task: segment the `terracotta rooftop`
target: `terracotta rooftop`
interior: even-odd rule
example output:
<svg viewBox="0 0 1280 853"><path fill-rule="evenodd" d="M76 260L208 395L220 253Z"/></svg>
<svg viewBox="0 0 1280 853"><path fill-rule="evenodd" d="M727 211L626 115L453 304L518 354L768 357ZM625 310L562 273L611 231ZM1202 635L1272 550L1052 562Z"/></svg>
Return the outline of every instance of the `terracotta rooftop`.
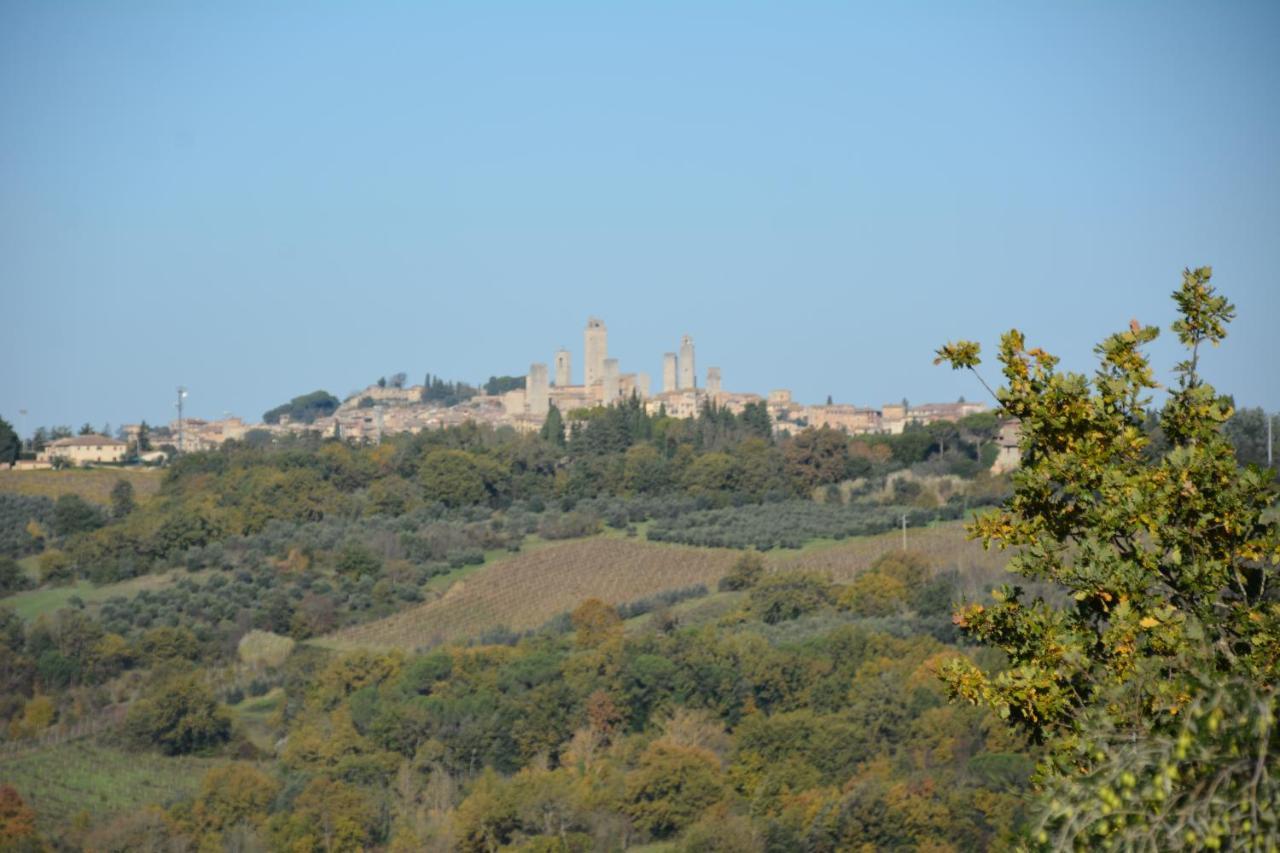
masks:
<svg viewBox="0 0 1280 853"><path fill-rule="evenodd" d="M125 442L102 435L84 435L59 439L50 443L52 447L73 447L119 446L126 446Z"/></svg>

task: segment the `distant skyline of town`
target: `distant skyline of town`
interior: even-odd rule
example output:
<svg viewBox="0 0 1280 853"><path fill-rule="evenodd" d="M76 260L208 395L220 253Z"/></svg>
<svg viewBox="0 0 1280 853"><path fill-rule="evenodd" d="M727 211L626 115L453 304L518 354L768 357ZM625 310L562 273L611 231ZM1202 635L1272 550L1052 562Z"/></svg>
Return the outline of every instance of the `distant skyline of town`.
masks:
<svg viewBox="0 0 1280 853"><path fill-rule="evenodd" d="M399 369L368 375L361 384L341 390L333 383L287 388L257 404L228 405L225 401L202 399L201 389L183 383L185 417L215 422L231 417L250 425L260 423L264 412L296 396L322 389L347 402L381 379L404 373L406 386L417 386L429 375L482 387L491 377L527 375L530 367L540 364L548 369L547 380L553 388L558 385L557 351L568 351L571 361L572 382L580 389L587 370L587 342L581 342L576 346L542 347L523 368L515 366L505 370L483 371L483 376L452 375L428 368L416 374L408 370ZM801 394L795 391L796 383L767 387L753 386L735 379L736 370L713 363L714 356L701 350L697 366L692 366L695 388L705 389L708 368L715 370L726 388L732 388L732 399L738 401L756 396L763 400L780 391L785 391L799 406L822 406L828 399L839 406L878 410L885 405L906 401L912 404L967 401L995 408L996 402L972 377L941 370L932 364L932 349L927 354L925 375L931 374L934 381L922 382L921 387L939 389L939 377L952 386L950 396L943 390L930 396L912 393L913 388L873 397L853 398L836 393ZM157 389L156 399L146 403L146 414L140 417L105 416L101 413L88 413L67 417L42 417L39 409L6 404L0 412L26 438L38 427L67 426L77 430L84 423L97 429L109 424L113 435L124 425L144 420L154 425L168 424L176 418L176 393L179 386ZM651 355L639 359L640 364L657 363L656 369L636 371L632 359L620 358L626 369L620 394L615 387L615 399L625 398L640 380L648 383L648 392L640 396L657 399L667 390L662 353L679 358L685 355L681 344L695 345L697 338L686 333L668 335L665 341L649 348ZM994 342L984 347L986 362L985 372L994 385L1000 382L999 367L994 361L996 346ZM619 341L616 335L609 338L609 355L641 349L635 341ZM1269 411L1280 409L1275 403L1237 398L1237 404L1243 406L1262 406ZM1218 351L1210 351L1204 370L1210 381L1215 381L1214 357ZM682 368L676 384L686 387L689 380ZM573 339L569 334L547 337L558 340ZM810 381L801 381L798 386L821 387ZM122 412L122 406L110 406L109 411ZM136 398L138 388L129 387L129 393ZM866 387L877 387L875 382L867 382ZM1229 388L1219 387L1225 393L1230 393Z"/></svg>
<svg viewBox="0 0 1280 853"><path fill-rule="evenodd" d="M656 377L610 354L608 325L602 317L588 316L579 348L560 345L548 359L537 354L523 373L514 370L475 380L425 373L423 382L417 382L405 370L383 374L364 387L337 394L327 387L296 392L293 397L324 391L342 401L336 417L325 417L320 424L291 424L287 416L277 426L355 438L451 425L470 420L495 426L512 425L525 431L539 429L552 405L565 413L597 406L620 404L636 396L653 415L663 410L676 417L693 417L707 404L725 407L739 414L750 403L766 404L779 429L797 429L808 425L833 427L849 432L899 432L915 406L905 396L875 403L837 399L829 393L824 400L807 401L796 397L788 386L758 391L725 387L722 367L702 362L700 374L695 337L687 333L661 355L662 366ZM79 422L103 435L134 434L142 421L155 426L175 425L181 417L194 426L195 448L214 446L229 437L240 438L250 428L261 426L271 412L258 415L226 409L216 416L192 410L188 385L174 386L172 416L98 425L92 418ZM472 404L446 406L442 421L439 403L417 406L426 383L439 380L466 384L477 390ZM957 417L996 406L995 399L967 402L962 394L956 402L928 403L914 415L925 424L938 417ZM19 409L16 426L26 439L38 428L74 428L72 422L27 424L32 411ZM511 378L522 378L524 383L493 395L484 389L496 379L506 386ZM882 409L892 425L881 428Z"/></svg>

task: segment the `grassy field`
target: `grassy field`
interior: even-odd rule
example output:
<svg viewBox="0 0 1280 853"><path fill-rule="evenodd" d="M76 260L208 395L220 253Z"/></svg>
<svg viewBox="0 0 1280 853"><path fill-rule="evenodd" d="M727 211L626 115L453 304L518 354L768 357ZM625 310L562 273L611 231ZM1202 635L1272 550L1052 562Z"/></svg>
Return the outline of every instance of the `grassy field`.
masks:
<svg viewBox="0 0 1280 853"><path fill-rule="evenodd" d="M908 528L906 542L907 549L925 554L938 570L956 569L961 577L962 587L966 593L976 590L993 577L999 576L1009 555L996 551L984 551L980 543L967 540L964 522L948 522L925 528ZM902 548L902 535L900 531L872 536L852 538L840 541L818 540L797 551L773 551L766 558L772 570L802 569L828 573L835 582L846 582L865 569L882 554Z"/></svg>
<svg viewBox="0 0 1280 853"><path fill-rule="evenodd" d="M272 754L277 737L276 729L271 722L275 714L284 702L285 696L283 688L275 688L260 697L249 697L231 708L241 729L245 735L258 749L267 754Z"/></svg>
<svg viewBox="0 0 1280 853"><path fill-rule="evenodd" d="M133 468L89 468L83 469L17 471L13 470L0 470L0 492L56 498L64 494L75 493L87 499L103 505L109 504L111 490L118 480L124 479L133 485L136 500L140 502L158 492L163 473L155 469Z"/></svg>
<svg viewBox="0 0 1280 853"><path fill-rule="evenodd" d="M0 600L0 605L11 607L22 619L30 621L45 613L52 612L67 605L72 597L77 596L87 605L92 605L116 596L130 598L143 590L157 590L170 586L182 576L198 581L212 570L201 573L192 573L180 569L162 573L145 575L116 583L96 586L88 581L82 580L64 586L46 587L25 591Z"/></svg>
<svg viewBox="0 0 1280 853"><path fill-rule="evenodd" d="M26 802L36 810L39 829L43 831L66 829L80 812L87 812L98 822L111 815L133 810L148 803L167 804L194 794L205 771L226 760L185 757L167 757L152 753L135 753L85 739L46 748L14 758L0 758L0 781L14 786Z"/></svg>
<svg viewBox="0 0 1280 853"><path fill-rule="evenodd" d="M330 648L378 647L415 648L472 639L491 629L502 627L517 631L535 628L593 596L614 604L632 601L668 589L702 583L711 588L741 554L729 549L710 549L652 543L602 535L584 540L542 544L492 564L453 584L441 598L377 621L345 629L315 642Z"/></svg>

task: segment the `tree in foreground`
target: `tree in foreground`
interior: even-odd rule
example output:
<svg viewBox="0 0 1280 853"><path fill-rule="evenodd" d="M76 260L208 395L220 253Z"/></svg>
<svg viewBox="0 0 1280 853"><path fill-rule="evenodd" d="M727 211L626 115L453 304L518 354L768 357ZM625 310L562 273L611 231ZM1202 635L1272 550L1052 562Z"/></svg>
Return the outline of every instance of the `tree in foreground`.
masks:
<svg viewBox="0 0 1280 853"><path fill-rule="evenodd" d="M1057 358L1027 345L1016 329L1003 336L999 358L1007 384L996 393L1002 415L1020 420L1022 467L1013 475L1015 493L1002 509L975 520L970 532L987 546L1013 550L1008 568L1055 591L1031 598L1018 586L995 589L992 603L962 605L953 619L969 636L1004 651L1009 665L998 673L983 672L966 659L951 661L941 672L953 696L986 705L1047 748L1037 776L1041 794L1031 842L1057 848L1274 850L1280 842L1280 732L1275 722L1280 674L1280 600L1275 589L1280 552L1272 475L1252 466L1240 468L1223 428L1233 405L1199 377L1201 346L1222 341L1235 309L1209 285L1211 269L1187 270L1174 297L1180 317L1171 327L1188 352L1160 415L1166 448L1155 454L1143 429L1144 407L1158 385L1143 349L1159 332L1136 321L1095 348L1101 362L1093 378L1056 370ZM979 345L963 341L940 348L937 361L977 371Z"/></svg>

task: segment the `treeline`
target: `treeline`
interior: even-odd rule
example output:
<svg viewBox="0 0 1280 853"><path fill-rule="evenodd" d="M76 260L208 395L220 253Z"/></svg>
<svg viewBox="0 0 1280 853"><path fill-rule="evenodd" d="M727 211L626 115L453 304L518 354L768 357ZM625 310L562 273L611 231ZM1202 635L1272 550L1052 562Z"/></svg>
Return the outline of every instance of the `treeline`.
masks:
<svg viewBox="0 0 1280 853"><path fill-rule="evenodd" d="M516 376L504 375L502 376L491 376L484 385L484 391L487 395L494 396L500 395L513 390L524 389L525 385L525 375Z"/></svg>
<svg viewBox="0 0 1280 853"><path fill-rule="evenodd" d="M531 436L473 425L395 436L374 447L303 435L266 444L229 442L218 450L187 454L170 465L158 496L120 515L83 517L78 530L40 544L17 537L16 550L53 546L40 560L46 577L82 576L104 581L133 576L173 562L191 549L262 531L273 522L300 524L328 519L397 518L423 509L436 513L476 507L501 510L520 507L537 512L550 505L569 512L581 501L606 499L692 501L691 509L702 509L812 497L813 491L860 478L866 483L882 482L889 473L914 465L922 474L961 470L976 463L995 428L994 421L967 420L954 432L912 429L899 436L850 437L826 428L774 440L765 408L749 406L741 415L709 407L693 420L647 414L638 400L582 413L567 430ZM912 493L879 494L873 487L863 496L866 501L938 506L941 499L914 486ZM659 508L647 517L672 514Z"/></svg>
<svg viewBox="0 0 1280 853"><path fill-rule="evenodd" d="M22 458L34 458L35 454L45 449L51 442L77 435L81 436L99 434L109 437L112 433L110 424L105 423L99 428L85 422L75 431L68 425L48 426L38 426L28 438L21 438L12 425L4 419L0 417L0 465L8 465Z"/></svg>
<svg viewBox="0 0 1280 853"><path fill-rule="evenodd" d="M336 397L323 390L318 390L307 394L298 396L286 403L269 410L263 414L263 423L276 424L286 417L293 423L313 423L317 418L331 416L341 403Z"/></svg>
<svg viewBox="0 0 1280 853"><path fill-rule="evenodd" d="M479 394L479 390L473 386L463 382L446 381L437 375L426 373L420 398L423 403L436 403L443 406L454 406Z"/></svg>
<svg viewBox="0 0 1280 853"><path fill-rule="evenodd" d="M539 513L550 507L568 513L587 500L599 504L572 522L588 529L601 522L618 527L661 518L648 532L654 539L736 547L794 547L813 537L837 537L884 531L907 513L909 525L963 516L968 509L996 501L1006 493L1003 481L984 474L998 424L990 414L911 428L896 436L850 436L825 428L774 438L765 406L749 406L740 414L710 406L690 420L648 414L638 400L572 414L568 425L554 408L540 436L471 425L391 438L376 447L308 436L290 437L263 444L229 442L219 450L185 455L168 469L160 495L135 510L128 498L108 514L71 495L56 506L0 498L0 513L5 522L0 551L16 558L39 550L41 575L52 580L81 576L104 582L144 573L181 559L187 551L238 536L252 536L273 522L303 524L326 519L399 518L422 510L439 515L468 508ZM1255 439L1266 423L1246 412L1228 433L1238 433L1237 455L1243 460L1259 454ZM692 512L811 499L816 493L825 505L690 517ZM944 488L948 478L970 478L963 489ZM544 531L554 538L564 523L547 520Z"/></svg>

